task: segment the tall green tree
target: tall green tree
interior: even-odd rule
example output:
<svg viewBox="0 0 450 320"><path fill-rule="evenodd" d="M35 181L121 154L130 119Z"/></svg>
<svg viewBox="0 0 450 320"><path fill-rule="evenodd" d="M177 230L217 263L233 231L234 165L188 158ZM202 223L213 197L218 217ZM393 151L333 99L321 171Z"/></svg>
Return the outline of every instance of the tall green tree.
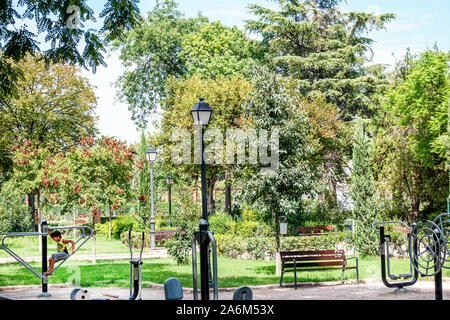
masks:
<svg viewBox="0 0 450 320"><path fill-rule="evenodd" d="M353 216L355 220L356 238L356 244L359 252L365 254L376 254L377 250L378 238L376 233L371 226L373 222L377 221L378 216L377 207L376 189L375 182L372 172L372 143L370 139L367 135L365 125L360 119L355 128L352 166L353 164L352 184L350 193L354 203Z"/></svg>
<svg viewBox="0 0 450 320"><path fill-rule="evenodd" d="M242 106L252 88L250 83L242 76L227 76L219 75L214 79L197 75L185 79L169 81L167 87L168 95L163 108L164 112L161 127L161 133L158 144L164 146L163 157L168 168L174 167L172 155L174 149L180 142L172 137L177 129L183 129L194 134L194 125L190 111L202 96L214 110L208 129L216 129L222 134L224 151L226 148L226 129L242 128L243 120L243 111ZM227 163L223 157L222 161L218 161L207 165L208 211L214 214L215 202L213 198L213 191L218 181L224 178L227 172L231 172L233 165ZM200 171L198 165L190 163L177 165L177 170L180 175L188 176L194 184L198 183ZM205 135L205 146L208 147L212 143L219 142L214 135L209 141ZM196 141L193 150L196 155Z"/></svg>
<svg viewBox="0 0 450 320"><path fill-rule="evenodd" d="M279 10L274 10L257 5L249 5L250 11L259 19L247 21L247 29L256 34L262 36L264 43L271 47L273 55L272 62L276 71L284 75L292 75L297 81L297 89L306 96L311 97L319 96L336 105L340 111L343 119L350 120L353 115L370 115L372 103L371 96L377 93L378 87L384 84L373 73L373 68L365 67L373 40L367 37L367 33L371 31L385 28L386 23L394 18L394 14L384 14L378 15L361 12L342 12L339 7L341 0L275 0L279 5Z"/></svg>
<svg viewBox="0 0 450 320"><path fill-rule="evenodd" d="M248 126L259 131L266 130L274 134L277 129L279 133L279 147L272 145L270 149L271 155L279 151L279 159L277 169L273 170L263 170L264 166L261 161L256 165L247 165L245 170L239 170L243 185L244 198L250 203L258 203L266 210L272 214L275 230L277 267L276 269L278 276L281 271L279 216L297 213L302 210L302 197L314 195L314 182L317 177L317 172L309 160L314 151L309 136L309 128L306 114L300 111L296 100L289 92L280 77L265 68L257 67L252 73L251 77L254 88L243 107L246 121Z"/></svg>
<svg viewBox="0 0 450 320"><path fill-rule="evenodd" d="M148 148L147 140L145 135L146 134L142 133L139 151L139 160L142 166L142 170L139 171L138 182L139 205L138 209L139 216L145 229L150 224L151 208L149 202L150 197L151 193L151 184L149 172L150 172L149 164L146 158L146 152Z"/></svg>
<svg viewBox="0 0 450 320"><path fill-rule="evenodd" d="M71 147L78 144L80 137L98 134L95 125L96 117L94 111L97 101L92 87L86 79L80 76L78 68L64 64L51 64L47 67L44 61L27 54L24 59L17 63L11 63L26 75L16 83L18 96L0 97L0 146L4 151L0 150L0 162L3 168L7 168L11 161L12 156L8 151L15 143L28 141L36 149L48 148L55 153L67 150ZM34 216L34 206L38 188L27 188L28 203Z"/></svg>
<svg viewBox="0 0 450 320"><path fill-rule="evenodd" d="M295 93L310 102L324 101L335 105L339 112L338 119L348 122L355 115L372 116L378 105L381 93L387 88L387 82L384 78L382 66L376 65L368 67L373 40L366 35L371 31L385 28L386 23L395 17L391 14L378 15L361 12L342 12L339 6L342 0L276 0L279 9L272 9L257 5L249 5L250 11L258 18L247 21L247 30L262 37L262 43L271 48L271 65L276 72L284 76L291 76L294 80L293 88ZM342 130L321 150L318 165L324 173L318 182L322 185L323 192L319 199L329 199L328 203L333 207L337 207L337 184L346 182L349 178L345 173L351 154L351 130L349 125L346 130Z"/></svg>
<svg viewBox="0 0 450 320"><path fill-rule="evenodd" d="M166 85L170 79L184 79L199 74L205 77L215 78L220 75L225 76L239 76L253 61L263 61L267 50L257 41L252 40L236 27L225 26L219 22L209 22L207 18L199 14L198 18L186 18L173 0L166 0L157 3L144 22L129 32L126 40L116 42L115 48L121 51L121 59L126 70L118 80L116 85L119 90L119 98L128 104L132 114L132 118L139 127L146 127L148 116L162 104L167 96Z"/></svg>
<svg viewBox="0 0 450 320"><path fill-rule="evenodd" d="M47 67L44 61L27 54L24 59L14 65L26 74L24 78L17 83L18 96L0 99L0 140L11 147L16 142L22 142L26 139L30 141L37 147L49 147L55 151L64 151L77 144L82 136L96 135L97 131L95 124L96 120L95 111L97 100L92 86L87 79L81 76L78 68L64 64L51 64Z"/></svg>
<svg viewBox="0 0 450 320"><path fill-rule="evenodd" d="M182 44L186 36L199 28L201 23L208 21L202 15L197 18L186 18L183 13L179 11L177 3L172 0L166 0L158 2L145 20L127 33L127 37L120 41L115 42L114 48L120 51L120 58L126 70L118 79L116 86L119 90L119 98L127 103L132 114L132 119L140 128L145 128L148 116L155 111L159 103L165 96L165 86L169 77L179 78L187 74L186 59L180 53L182 49Z"/></svg>
<svg viewBox="0 0 450 320"><path fill-rule="evenodd" d="M448 196L448 171L446 171L446 143L448 136L448 105L450 90L448 70L449 54L435 50L428 50L418 56L414 57L407 55L401 65L406 67L401 69L402 73L396 72L392 86L388 92L379 114L376 118L376 146L374 166L379 190L385 199L391 199L389 209L392 213L412 223L418 220L421 213L434 215L445 209L445 201Z"/></svg>

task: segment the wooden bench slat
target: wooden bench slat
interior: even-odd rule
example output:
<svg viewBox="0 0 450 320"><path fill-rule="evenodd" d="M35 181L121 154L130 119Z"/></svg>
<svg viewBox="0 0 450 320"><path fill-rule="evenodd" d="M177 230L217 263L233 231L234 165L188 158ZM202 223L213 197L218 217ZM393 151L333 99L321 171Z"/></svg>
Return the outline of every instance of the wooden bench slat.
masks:
<svg viewBox="0 0 450 320"><path fill-rule="evenodd" d="M296 263L296 268L298 269L312 267L316 267L335 266L345 266L347 262L343 261L328 261L326 262L311 262L313 263L306 262ZM294 264L293 262L291 263L285 263L283 267L294 268Z"/></svg>
<svg viewBox="0 0 450 320"><path fill-rule="evenodd" d="M335 229L334 226L318 226L316 227L297 227L297 231L329 231L333 231Z"/></svg>
<svg viewBox="0 0 450 320"><path fill-rule="evenodd" d="M294 256L298 256L317 255L335 255L333 254L340 255L344 255L344 251L342 250L319 250L315 251L284 251L280 252L280 253L282 257Z"/></svg>
<svg viewBox="0 0 450 320"><path fill-rule="evenodd" d="M295 259L297 262L308 261L314 261L333 260L344 260L346 259L345 255L323 255L319 256L300 256L294 257L282 258L282 261L291 261Z"/></svg>

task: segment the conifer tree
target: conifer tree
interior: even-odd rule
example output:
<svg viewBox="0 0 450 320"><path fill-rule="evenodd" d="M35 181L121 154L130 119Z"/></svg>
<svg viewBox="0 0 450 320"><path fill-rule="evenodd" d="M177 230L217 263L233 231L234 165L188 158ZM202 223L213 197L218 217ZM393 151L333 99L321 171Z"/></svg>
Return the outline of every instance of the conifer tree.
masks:
<svg viewBox="0 0 450 320"><path fill-rule="evenodd" d="M376 254L378 241L377 235L371 226L377 219L378 215L377 212L376 189L371 167L371 142L369 138L366 134L364 125L362 121L358 121L354 137L353 160L353 178L351 190L351 196L354 202L353 217L355 219L356 237L356 244L359 252L365 254Z"/></svg>
<svg viewBox="0 0 450 320"><path fill-rule="evenodd" d="M271 47L273 56L272 62L276 71L286 76L291 76L296 79L299 92L312 99L319 96L336 105L341 111L343 119L350 120L353 115L371 115L372 95L377 94L379 89L387 84L377 77L375 70L379 70L379 66L368 68L364 66L368 60L373 40L367 37L368 32L385 28L385 24L394 18L394 14L384 14L378 15L362 12L352 12L344 13L338 6L343 0L275 0L279 5L279 10L274 10L257 5L250 5L249 9L259 19L247 21L246 27L249 31L262 36L264 43Z"/></svg>
<svg viewBox="0 0 450 320"><path fill-rule="evenodd" d="M151 209L149 202L151 190L150 172L149 165L147 161L145 161L146 157L146 153L148 146L146 138L144 133L142 133L139 154L139 158L143 163L143 170L139 170L139 182L138 186L139 190L139 204L138 211L139 217L144 228L149 226L150 223Z"/></svg>

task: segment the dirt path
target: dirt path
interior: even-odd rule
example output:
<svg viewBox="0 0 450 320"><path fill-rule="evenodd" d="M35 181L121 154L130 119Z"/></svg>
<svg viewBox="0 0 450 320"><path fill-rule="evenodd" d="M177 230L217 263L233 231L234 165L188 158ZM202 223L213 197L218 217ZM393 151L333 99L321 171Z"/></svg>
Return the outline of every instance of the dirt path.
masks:
<svg viewBox="0 0 450 320"><path fill-rule="evenodd" d="M350 284L339 285L309 286L299 285L298 291L293 288L253 288L254 300L434 300L434 281L421 281L409 288L407 294L397 294L391 289L387 288L378 280L369 280L365 279L366 283L358 285ZM45 299L37 297L40 292L40 287L23 287L23 288L12 290L0 288L0 295L22 300L34 300ZM129 289L125 288L88 288L91 298L108 298L114 300L121 298L125 298L129 296ZM159 285L158 288L144 288L142 294L143 300L164 300L164 291ZM59 288L51 287L49 291L51 292L52 296L49 300L69 300L72 287L68 286L64 288ZM447 278L443 285L444 291L444 300L450 300L450 282ZM219 292L219 299L224 300L232 300L233 291L228 292ZM183 294L186 300L192 300L192 292L187 291Z"/></svg>

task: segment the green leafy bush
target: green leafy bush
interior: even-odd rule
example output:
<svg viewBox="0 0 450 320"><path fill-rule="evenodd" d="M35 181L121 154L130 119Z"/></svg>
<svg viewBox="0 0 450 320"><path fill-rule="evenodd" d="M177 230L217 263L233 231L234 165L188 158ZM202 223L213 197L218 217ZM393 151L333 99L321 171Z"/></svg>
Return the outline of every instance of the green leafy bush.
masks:
<svg viewBox="0 0 450 320"><path fill-rule="evenodd" d="M210 228L216 235L221 234L219 235L230 234L233 232L236 223L233 218L233 217L228 214L223 212L219 212L209 218Z"/></svg>
<svg viewBox="0 0 450 320"><path fill-rule="evenodd" d="M112 238L116 239L120 239L123 232L130 230L134 230L138 229L139 225L138 221L136 217L132 215L124 215L111 221L111 234ZM107 237L109 234L109 222L105 222L107 223L97 225L96 227L97 233L106 235Z"/></svg>
<svg viewBox="0 0 450 320"><path fill-rule="evenodd" d="M175 192L179 195L178 202L180 204L180 208L176 212L173 217L173 229L185 231L183 234L177 234L165 243L169 255L175 260L177 264L182 265L189 263L189 255L191 248L193 232L197 230L201 216L201 210L199 205L194 202L191 195L183 190L184 187L175 187Z"/></svg>
<svg viewBox="0 0 450 320"><path fill-rule="evenodd" d="M240 222L233 225L233 227L232 231L235 236L243 237L245 238L250 237L254 237L255 235L264 236L269 236L273 234L273 230L267 225L263 222L259 221L249 221L245 220Z"/></svg>
<svg viewBox="0 0 450 320"><path fill-rule="evenodd" d="M0 194L0 232L4 233L15 232L21 232L30 231L32 223L31 218L31 214L28 207L25 205L23 197L18 194L14 192L10 193L5 191Z"/></svg>
<svg viewBox="0 0 450 320"><path fill-rule="evenodd" d="M141 248L142 242L142 232L131 232L131 242L132 248L139 249ZM130 232L126 231L120 234L120 238L123 243L127 246L129 246L129 233ZM146 248L150 248L151 246L151 242L150 233L146 231L144 242L144 247Z"/></svg>

